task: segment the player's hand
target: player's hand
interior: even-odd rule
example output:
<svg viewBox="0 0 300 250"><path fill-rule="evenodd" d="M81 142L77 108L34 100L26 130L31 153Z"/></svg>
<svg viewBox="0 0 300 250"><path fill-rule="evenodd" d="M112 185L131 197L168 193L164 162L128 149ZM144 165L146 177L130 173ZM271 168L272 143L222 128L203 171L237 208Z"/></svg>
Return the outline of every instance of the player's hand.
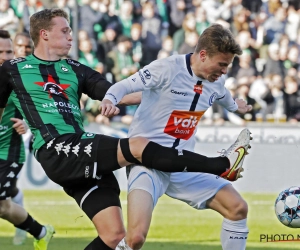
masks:
<svg viewBox="0 0 300 250"><path fill-rule="evenodd" d="M100 107L99 107L101 114L102 115L109 118L119 114L120 111L118 107L115 106L110 100L104 99L103 100L101 103Z"/></svg>
<svg viewBox="0 0 300 250"><path fill-rule="evenodd" d="M247 105L246 101L245 101L242 99L240 99L236 98L235 101L237 103L238 107L237 111L236 112L236 113L243 114L244 114L252 110L252 105Z"/></svg>
<svg viewBox="0 0 300 250"><path fill-rule="evenodd" d="M25 121L21 119L15 118L10 118L10 120L14 122L13 128L14 128L19 135L25 134L27 132L28 128L28 127Z"/></svg>

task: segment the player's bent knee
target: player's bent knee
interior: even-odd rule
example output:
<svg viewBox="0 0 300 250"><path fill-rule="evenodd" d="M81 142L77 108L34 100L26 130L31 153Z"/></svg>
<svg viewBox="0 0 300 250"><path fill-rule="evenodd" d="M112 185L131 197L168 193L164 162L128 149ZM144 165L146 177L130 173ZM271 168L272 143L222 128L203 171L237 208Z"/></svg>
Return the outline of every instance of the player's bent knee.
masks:
<svg viewBox="0 0 300 250"><path fill-rule="evenodd" d="M140 158L144 150L144 149L149 142L149 140L143 137L133 137L129 139L130 150L132 154L135 158Z"/></svg>
<svg viewBox="0 0 300 250"><path fill-rule="evenodd" d="M8 200L0 200L0 218L4 218L4 220L7 216L11 208L11 202Z"/></svg>
<svg viewBox="0 0 300 250"><path fill-rule="evenodd" d="M115 249L119 242L124 238L126 234L125 230L117 232L116 232L112 234L108 235L103 235L105 236L101 235L100 237L104 242L107 245L113 248L114 249Z"/></svg>
<svg viewBox="0 0 300 250"><path fill-rule="evenodd" d="M147 237L142 234L143 233L138 232L136 233L132 233L134 234L128 235L126 237L127 243L131 249L132 248L133 250L137 249L141 249L144 243L145 243L146 238Z"/></svg>
<svg viewBox="0 0 300 250"><path fill-rule="evenodd" d="M232 220L239 220L247 218L248 210L248 206L245 200L241 199L238 203L237 202L231 211L230 210L231 215L230 216Z"/></svg>

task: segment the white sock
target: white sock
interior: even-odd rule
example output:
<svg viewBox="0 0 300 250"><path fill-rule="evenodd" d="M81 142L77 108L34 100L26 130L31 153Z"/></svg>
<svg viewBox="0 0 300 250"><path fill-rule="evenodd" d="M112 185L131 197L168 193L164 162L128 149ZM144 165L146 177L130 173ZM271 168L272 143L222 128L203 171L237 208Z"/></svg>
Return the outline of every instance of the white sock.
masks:
<svg viewBox="0 0 300 250"><path fill-rule="evenodd" d="M125 238L123 238L118 244L115 250L132 250L126 243Z"/></svg>
<svg viewBox="0 0 300 250"><path fill-rule="evenodd" d="M247 219L245 219L237 221L232 221L225 218L224 219L222 225L221 237L221 241L223 250L245 250L246 248L246 242L248 234Z"/></svg>
<svg viewBox="0 0 300 250"><path fill-rule="evenodd" d="M19 191L15 197L11 198L12 201L17 204L23 207L23 193L19 188Z"/></svg>
<svg viewBox="0 0 300 250"><path fill-rule="evenodd" d="M47 232L45 227L44 225L40 234L37 238L38 240L42 238L46 235Z"/></svg>

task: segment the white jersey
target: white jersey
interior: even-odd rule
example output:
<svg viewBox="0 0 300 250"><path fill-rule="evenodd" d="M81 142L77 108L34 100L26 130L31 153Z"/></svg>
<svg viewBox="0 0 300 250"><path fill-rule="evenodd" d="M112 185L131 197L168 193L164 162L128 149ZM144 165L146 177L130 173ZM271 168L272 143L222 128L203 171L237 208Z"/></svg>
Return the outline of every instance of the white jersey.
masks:
<svg viewBox="0 0 300 250"><path fill-rule="evenodd" d="M216 82L210 82L198 77L193 74L190 63L190 59L191 53L187 55L176 55L163 59L157 60L146 66L133 75L118 83L127 87L126 94L139 91L142 91L142 101L136 112L132 123L129 130L129 137L141 136L164 146L193 151L195 143L195 134L197 129L197 125L204 112L216 101L230 111L237 111L237 105L232 98L229 91L224 86L225 80L224 76L220 77ZM119 94L109 90L105 98L117 102L123 97L117 95Z"/></svg>

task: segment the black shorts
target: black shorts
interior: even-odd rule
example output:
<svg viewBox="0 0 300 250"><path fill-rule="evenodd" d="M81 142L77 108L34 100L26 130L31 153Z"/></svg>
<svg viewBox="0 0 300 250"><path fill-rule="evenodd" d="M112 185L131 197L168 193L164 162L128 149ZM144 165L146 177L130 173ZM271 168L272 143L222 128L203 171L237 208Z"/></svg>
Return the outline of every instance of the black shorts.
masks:
<svg viewBox="0 0 300 250"><path fill-rule="evenodd" d="M98 179L104 174L111 173L111 172L120 168L117 161L117 148L119 139L117 138L87 132L80 135L76 134L67 134L56 138L43 145L35 154L36 158L41 164L47 175L51 180L63 187L73 186L88 182L89 180Z"/></svg>
<svg viewBox="0 0 300 250"><path fill-rule="evenodd" d="M85 211L87 215L91 218L98 212L107 207L112 206L120 206L119 195L120 191L118 183L112 171L120 168L117 159L117 150L119 139L112 137L87 132L82 134L66 134L56 138L43 145L38 151L34 152L37 159L41 164L47 175L51 180L63 187L67 194L73 197L81 208ZM96 199L91 202L92 197Z"/></svg>
<svg viewBox="0 0 300 250"><path fill-rule="evenodd" d="M23 163L21 164L13 162L0 159L0 200L4 200L10 197L11 197L11 184L12 180L16 179L23 166Z"/></svg>
<svg viewBox="0 0 300 250"><path fill-rule="evenodd" d="M115 206L122 207L119 199L120 191L118 183L113 173L112 173L102 175L100 180L92 180L87 183L76 186L70 187L65 187L64 190L67 194L74 198L78 205L87 215L91 219L100 211L108 207Z"/></svg>

